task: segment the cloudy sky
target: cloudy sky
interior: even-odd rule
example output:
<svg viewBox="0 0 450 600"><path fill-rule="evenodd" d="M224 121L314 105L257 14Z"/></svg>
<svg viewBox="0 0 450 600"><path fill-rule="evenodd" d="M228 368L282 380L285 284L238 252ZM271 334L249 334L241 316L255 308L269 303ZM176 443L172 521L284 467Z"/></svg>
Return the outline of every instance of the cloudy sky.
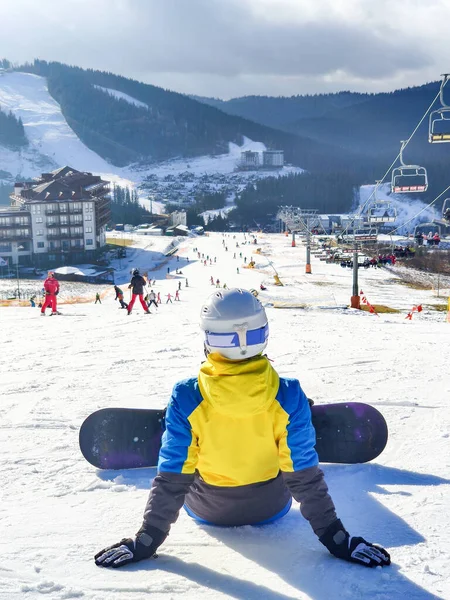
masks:
<svg viewBox="0 0 450 600"><path fill-rule="evenodd" d="M441 73L450 71L450 37L447 32L450 21L450 0L0 0L0 55L18 63L38 58L109 71L184 93L227 98L253 94L270 95L288 95L346 90L367 91L385 91L440 79Z"/></svg>

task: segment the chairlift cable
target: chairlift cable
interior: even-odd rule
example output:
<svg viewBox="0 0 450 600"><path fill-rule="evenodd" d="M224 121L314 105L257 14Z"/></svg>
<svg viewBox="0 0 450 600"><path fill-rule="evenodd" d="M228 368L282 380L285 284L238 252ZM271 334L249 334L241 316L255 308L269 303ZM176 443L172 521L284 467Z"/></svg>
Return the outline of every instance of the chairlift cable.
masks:
<svg viewBox="0 0 450 600"><path fill-rule="evenodd" d="M414 216L404 223L398 226L394 229L387 234L391 235L414 220L423 212L434 204L450 189L450 185L449 185L431 202L415 214Z"/></svg>
<svg viewBox="0 0 450 600"><path fill-rule="evenodd" d="M354 218L350 221L344 231L340 232L339 235L343 237L348 231L351 225L353 225L356 218L361 216L364 210L385 180L387 176L392 170L394 166L401 156L403 151L408 145L431 110L438 98L441 98L442 91L447 82L450 78L450 75L446 75L443 83L439 91L434 98L410 135L406 141L402 141L401 149L381 179L376 181L376 185L364 204L360 206ZM397 227L388 233L390 236L403 227L407 225L428 208L432 206L450 189L450 185L431 202L423 208L410 219ZM308 231L307 225L302 223L304 231ZM312 231L308 232L312 235Z"/></svg>
<svg viewBox="0 0 450 600"><path fill-rule="evenodd" d="M394 166L399 159L404 148L406 148L434 105L438 98L440 98L441 90L439 90L435 97L410 135L407 140L402 142L402 146L400 151L383 176L381 180L378 180L374 189L367 199L364 204L360 206L356 215L355 214L355 218L361 215L378 189L392 170ZM355 221L351 221L346 228L340 235L344 235L347 233L351 223Z"/></svg>

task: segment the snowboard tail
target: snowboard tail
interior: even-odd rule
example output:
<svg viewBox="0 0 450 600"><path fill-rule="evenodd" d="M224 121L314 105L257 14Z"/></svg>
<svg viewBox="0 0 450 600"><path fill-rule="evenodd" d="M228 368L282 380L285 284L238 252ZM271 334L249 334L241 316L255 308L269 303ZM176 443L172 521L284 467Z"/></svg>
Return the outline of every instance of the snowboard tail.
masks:
<svg viewBox="0 0 450 600"><path fill-rule="evenodd" d="M117 408L105 408L92 413L82 424L79 434L80 449L85 459L97 468L114 470L157 466L164 425L165 410ZM388 431L386 422L382 414L369 404L353 403L342 403L315 405L311 406L312 422L316 431L316 448L320 462L343 463L352 464L368 462L380 455L387 443Z"/></svg>

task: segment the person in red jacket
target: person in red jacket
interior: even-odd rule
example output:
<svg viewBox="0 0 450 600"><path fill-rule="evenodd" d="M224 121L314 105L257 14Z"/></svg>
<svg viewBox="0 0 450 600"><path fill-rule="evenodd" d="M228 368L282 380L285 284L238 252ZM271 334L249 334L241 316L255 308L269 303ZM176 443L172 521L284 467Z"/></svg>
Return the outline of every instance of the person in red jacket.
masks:
<svg viewBox="0 0 450 600"><path fill-rule="evenodd" d="M56 297L59 292L59 283L56 279L53 271L49 271L48 276L44 283L45 297L45 301L41 309L41 316L45 316L45 311L47 307L51 307L51 315L57 315L57 302Z"/></svg>

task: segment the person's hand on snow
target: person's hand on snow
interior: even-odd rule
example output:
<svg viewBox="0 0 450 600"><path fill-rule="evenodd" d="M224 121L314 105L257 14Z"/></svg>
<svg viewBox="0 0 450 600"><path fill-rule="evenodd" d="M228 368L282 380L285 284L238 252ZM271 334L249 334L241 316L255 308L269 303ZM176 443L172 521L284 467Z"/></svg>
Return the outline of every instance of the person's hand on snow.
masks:
<svg viewBox="0 0 450 600"><path fill-rule="evenodd" d="M168 535L155 527L147 527L139 531L135 538L126 538L115 544L105 548L96 554L94 558L97 566L117 568L123 566L132 562L136 562L147 558L151 558Z"/></svg>
<svg viewBox="0 0 450 600"><path fill-rule="evenodd" d="M389 554L385 549L378 545L370 543L361 537L353 537L347 532L339 519L328 527L324 534L318 540L336 557L347 561L352 562L368 567L387 566L391 563Z"/></svg>

